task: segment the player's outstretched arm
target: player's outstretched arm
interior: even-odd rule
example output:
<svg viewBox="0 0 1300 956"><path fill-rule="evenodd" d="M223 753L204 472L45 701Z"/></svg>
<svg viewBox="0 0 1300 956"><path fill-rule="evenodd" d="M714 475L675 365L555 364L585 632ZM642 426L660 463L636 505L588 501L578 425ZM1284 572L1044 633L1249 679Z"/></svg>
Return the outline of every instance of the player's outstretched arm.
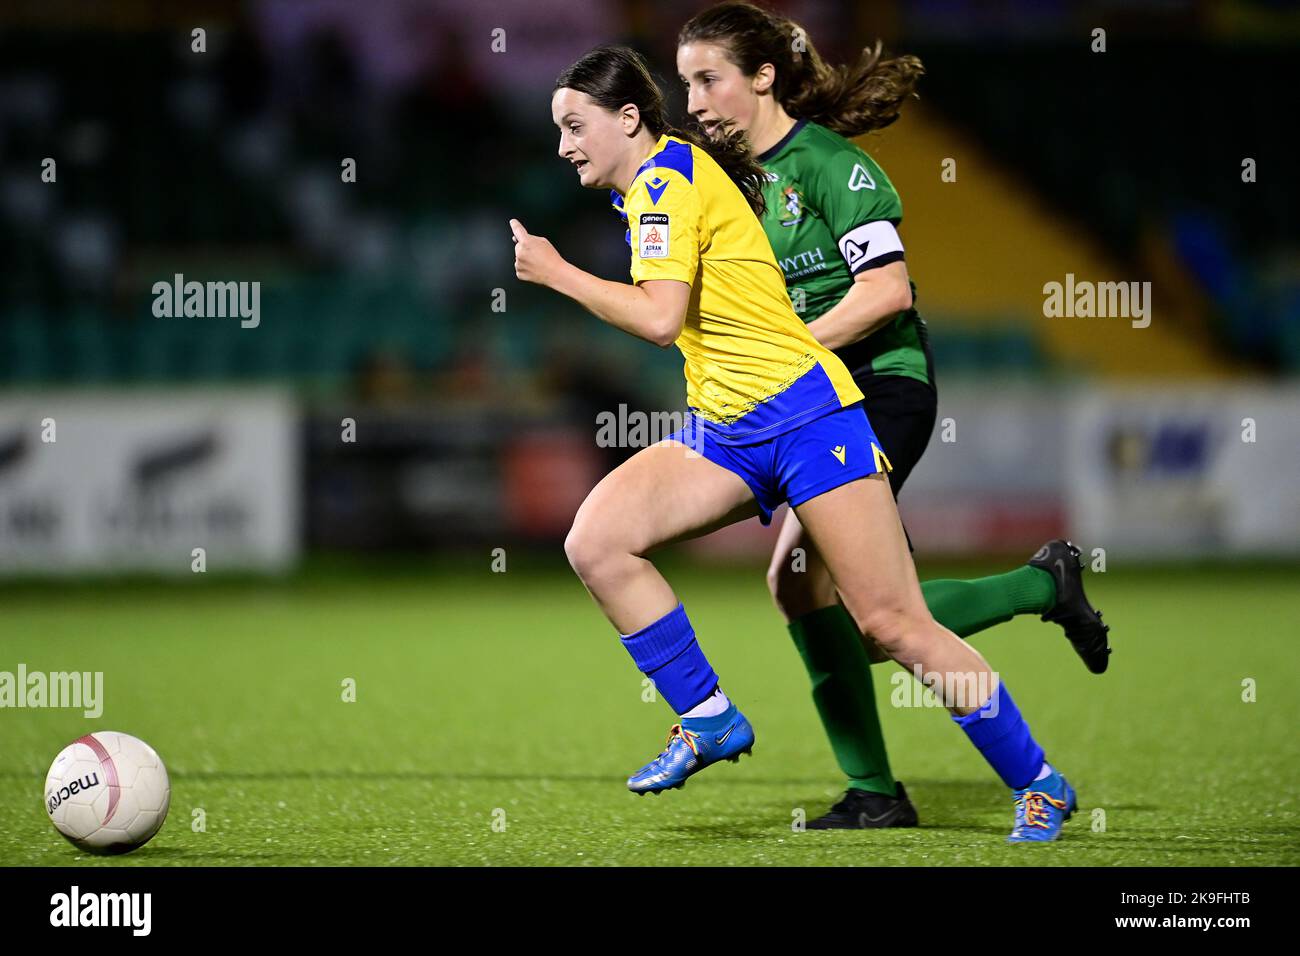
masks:
<svg viewBox="0 0 1300 956"><path fill-rule="evenodd" d="M665 348L675 342L684 324L690 293L690 285L674 280L651 280L635 285L601 279L567 262L546 238L529 234L518 220L512 219L510 223L515 243L515 269L519 279L548 287L574 300L603 321L623 331Z"/></svg>
<svg viewBox="0 0 1300 956"><path fill-rule="evenodd" d="M850 290L838 303L818 318L808 324L808 329L821 344L831 349L839 349L866 337L893 320L901 312L912 307L912 295L906 265L901 260L858 273Z"/></svg>

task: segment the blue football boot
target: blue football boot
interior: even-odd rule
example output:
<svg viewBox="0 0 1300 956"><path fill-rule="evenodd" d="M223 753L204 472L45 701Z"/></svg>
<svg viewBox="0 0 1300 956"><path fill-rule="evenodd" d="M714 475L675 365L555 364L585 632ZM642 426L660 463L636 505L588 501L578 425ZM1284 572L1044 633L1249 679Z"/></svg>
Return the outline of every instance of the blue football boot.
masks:
<svg viewBox="0 0 1300 956"><path fill-rule="evenodd" d="M1008 839L1010 843L1029 842L1047 842L1056 840L1060 835L1064 823L1073 815L1077 808L1076 793L1064 776L1053 767L1048 776L1014 792L1016 803L1015 825Z"/></svg>
<svg viewBox="0 0 1300 956"><path fill-rule="evenodd" d="M737 762L742 754L751 753L755 738L752 725L732 702L728 709L719 715L709 717L683 718L671 728L666 747L658 757L643 767L627 781L628 790L638 794L655 793L683 787L687 778L712 764L725 759Z"/></svg>

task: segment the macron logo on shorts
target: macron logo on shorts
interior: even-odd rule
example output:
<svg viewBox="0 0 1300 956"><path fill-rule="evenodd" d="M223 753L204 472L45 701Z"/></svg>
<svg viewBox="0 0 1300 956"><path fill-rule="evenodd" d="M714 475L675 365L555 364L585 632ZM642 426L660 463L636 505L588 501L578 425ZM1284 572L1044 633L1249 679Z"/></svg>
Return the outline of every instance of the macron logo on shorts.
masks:
<svg viewBox="0 0 1300 956"><path fill-rule="evenodd" d="M840 445L831 449L831 452L842 465L845 465L846 455L846 446Z"/></svg>

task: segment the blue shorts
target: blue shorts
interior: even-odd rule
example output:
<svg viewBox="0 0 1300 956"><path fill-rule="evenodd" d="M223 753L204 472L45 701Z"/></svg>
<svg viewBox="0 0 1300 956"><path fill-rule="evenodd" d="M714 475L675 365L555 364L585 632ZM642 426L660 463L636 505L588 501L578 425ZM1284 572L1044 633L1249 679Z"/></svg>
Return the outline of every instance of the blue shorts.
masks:
<svg viewBox="0 0 1300 956"><path fill-rule="evenodd" d="M760 519L764 525L770 524L774 510L783 502L796 506L848 482L891 469L860 402L831 411L771 439L751 444L722 444L705 423L691 415L685 427L668 436L742 478L753 492L760 508Z"/></svg>

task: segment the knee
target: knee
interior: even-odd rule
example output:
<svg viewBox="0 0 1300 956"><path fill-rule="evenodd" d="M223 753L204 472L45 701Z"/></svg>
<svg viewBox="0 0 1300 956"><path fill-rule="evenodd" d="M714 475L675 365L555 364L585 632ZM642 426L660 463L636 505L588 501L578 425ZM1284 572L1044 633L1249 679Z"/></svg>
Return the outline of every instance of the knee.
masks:
<svg viewBox="0 0 1300 956"><path fill-rule="evenodd" d="M884 603L873 607L855 617L863 633L878 645L881 650L895 660L914 656L918 646L925 639L928 614L923 614L902 604Z"/></svg>
<svg viewBox="0 0 1300 956"><path fill-rule="evenodd" d="M617 562L618 557L627 553L627 549L621 547L613 537L600 531L589 521L576 520L566 537L564 545L566 556L573 570L583 582L589 584L607 575L608 569Z"/></svg>
<svg viewBox="0 0 1300 956"><path fill-rule="evenodd" d="M781 604L782 580L782 566L775 562L769 567L766 576L766 581L769 592L775 602L776 602L779 608Z"/></svg>
<svg viewBox="0 0 1300 956"><path fill-rule="evenodd" d="M796 570L785 560L773 562L768 570L766 579L769 591L777 607L787 620L792 620L835 603L838 598L833 584L826 575L816 573L811 570Z"/></svg>
<svg viewBox="0 0 1300 956"><path fill-rule="evenodd" d="M594 570L599 565L603 549L598 540L582 523L575 521L568 532L564 544L565 553L571 567L578 576L585 580Z"/></svg>

